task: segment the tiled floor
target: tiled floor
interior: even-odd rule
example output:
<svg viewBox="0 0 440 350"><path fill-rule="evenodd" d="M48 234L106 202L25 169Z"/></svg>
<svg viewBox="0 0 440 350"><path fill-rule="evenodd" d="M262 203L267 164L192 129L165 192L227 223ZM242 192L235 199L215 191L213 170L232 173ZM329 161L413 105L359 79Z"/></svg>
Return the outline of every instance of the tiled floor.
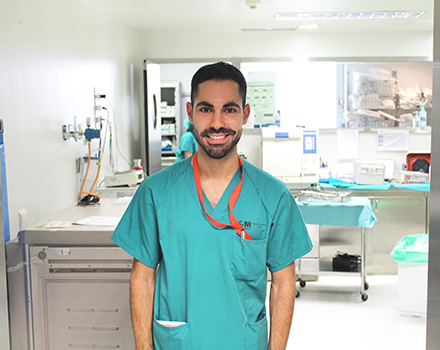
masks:
<svg viewBox="0 0 440 350"><path fill-rule="evenodd" d="M397 350L425 350L426 338L426 318L422 318L403 316L399 315L398 286L397 275L373 275L366 278L370 286L368 292L368 298L367 302L362 302L360 296L360 278L356 276L320 276L318 282L308 282L304 288L297 287L301 294L296 300L293 322L287 350L297 350L301 349L314 350L343 350L352 349L361 350L368 349L380 350L384 349Z"/></svg>

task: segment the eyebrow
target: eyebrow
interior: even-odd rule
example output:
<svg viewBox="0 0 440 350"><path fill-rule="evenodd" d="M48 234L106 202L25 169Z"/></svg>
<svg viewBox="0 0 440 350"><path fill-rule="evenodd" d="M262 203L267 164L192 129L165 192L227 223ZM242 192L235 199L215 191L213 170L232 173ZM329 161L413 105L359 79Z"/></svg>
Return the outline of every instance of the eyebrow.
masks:
<svg viewBox="0 0 440 350"><path fill-rule="evenodd" d="M196 107L197 107L203 106L212 108L215 106L210 103L206 101L202 101L198 103L197 103ZM223 105L223 108L233 107L240 108L240 105L236 103L231 101Z"/></svg>
<svg viewBox="0 0 440 350"><path fill-rule="evenodd" d="M234 102L228 102L230 103L225 103L227 104L223 105L223 108L231 107L235 107L240 109L241 108L240 105Z"/></svg>
<svg viewBox="0 0 440 350"><path fill-rule="evenodd" d="M211 107L211 108L215 106L205 101L200 101L202 102L197 103L196 107L202 106Z"/></svg>

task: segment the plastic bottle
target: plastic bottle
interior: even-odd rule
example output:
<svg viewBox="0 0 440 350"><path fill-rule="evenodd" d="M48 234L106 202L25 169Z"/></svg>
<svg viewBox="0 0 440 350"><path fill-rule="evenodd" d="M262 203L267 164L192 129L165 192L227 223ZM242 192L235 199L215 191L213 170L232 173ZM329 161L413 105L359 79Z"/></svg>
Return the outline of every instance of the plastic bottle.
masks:
<svg viewBox="0 0 440 350"><path fill-rule="evenodd" d="M141 164L141 159L134 159L134 165L133 169L136 170L143 170L143 168Z"/></svg>
<svg viewBox="0 0 440 350"><path fill-rule="evenodd" d="M341 116L339 122L339 128L346 128L346 122L345 113L346 112L342 111Z"/></svg>
<svg viewBox="0 0 440 350"><path fill-rule="evenodd" d="M280 111L278 110L275 114L275 123L277 126L281 126L281 120Z"/></svg>
<svg viewBox="0 0 440 350"><path fill-rule="evenodd" d="M419 122L419 127L422 129L426 128L427 113L426 112L424 106L424 104L422 104L421 107L419 114L420 121Z"/></svg>

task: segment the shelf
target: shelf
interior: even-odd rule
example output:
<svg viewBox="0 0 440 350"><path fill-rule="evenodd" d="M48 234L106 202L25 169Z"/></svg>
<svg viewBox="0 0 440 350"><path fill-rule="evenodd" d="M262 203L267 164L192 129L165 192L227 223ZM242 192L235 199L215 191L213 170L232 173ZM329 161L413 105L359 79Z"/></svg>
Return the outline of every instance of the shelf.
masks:
<svg viewBox="0 0 440 350"><path fill-rule="evenodd" d="M358 274L358 276L361 272L362 271L347 272L337 271L333 271L332 268L332 261L320 260L319 263L319 271L307 270L299 270L297 271L297 275L301 276L301 275L305 276L309 275L311 276L326 275L333 275L346 276L350 275L352 276Z"/></svg>

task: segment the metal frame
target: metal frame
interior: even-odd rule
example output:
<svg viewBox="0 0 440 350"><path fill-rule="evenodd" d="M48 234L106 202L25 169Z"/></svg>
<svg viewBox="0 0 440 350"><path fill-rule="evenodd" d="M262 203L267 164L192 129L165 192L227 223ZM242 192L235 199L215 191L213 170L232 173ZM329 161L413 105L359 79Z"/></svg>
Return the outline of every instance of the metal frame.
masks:
<svg viewBox="0 0 440 350"><path fill-rule="evenodd" d="M308 276L331 275L342 275L346 276L349 275L360 274L361 279L361 283L360 294L363 301L365 301L368 299L368 295L366 294L366 290L368 285L366 281L366 236L365 227L361 227L361 272L348 272L326 271L301 271L301 259L298 259L298 268L296 271L297 280L301 282L305 282L300 278L303 276ZM296 294L299 296L299 293Z"/></svg>
<svg viewBox="0 0 440 350"><path fill-rule="evenodd" d="M437 350L440 343L440 271L438 267L440 264L440 256L438 253L440 249L440 155L440 62L440 0L434 0L434 40L433 51L434 55L433 72L433 81L432 112L431 125L432 129L431 160L431 190L430 195L429 246L428 287L427 328L427 350Z"/></svg>

